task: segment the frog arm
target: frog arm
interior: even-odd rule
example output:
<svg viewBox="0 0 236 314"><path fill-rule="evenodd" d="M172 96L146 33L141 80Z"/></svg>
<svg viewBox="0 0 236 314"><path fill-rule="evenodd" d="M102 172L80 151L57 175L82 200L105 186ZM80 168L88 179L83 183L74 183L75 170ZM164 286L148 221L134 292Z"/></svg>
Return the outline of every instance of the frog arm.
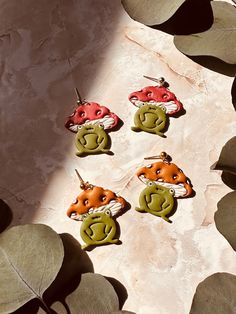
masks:
<svg viewBox="0 0 236 314"><path fill-rule="evenodd" d="M146 203L150 203L151 201L151 194L150 193L144 196L145 200Z"/></svg>
<svg viewBox="0 0 236 314"><path fill-rule="evenodd" d="M145 119L145 117L144 112L140 112L139 114L140 120L141 121L143 122Z"/></svg>
<svg viewBox="0 0 236 314"><path fill-rule="evenodd" d="M89 228L91 227L89 227L85 229L84 232L85 234L86 232L86 236L87 234L90 238L93 234L93 231Z"/></svg>
<svg viewBox="0 0 236 314"><path fill-rule="evenodd" d="M106 224L105 229L105 233L108 234L109 234L112 228L110 225Z"/></svg>

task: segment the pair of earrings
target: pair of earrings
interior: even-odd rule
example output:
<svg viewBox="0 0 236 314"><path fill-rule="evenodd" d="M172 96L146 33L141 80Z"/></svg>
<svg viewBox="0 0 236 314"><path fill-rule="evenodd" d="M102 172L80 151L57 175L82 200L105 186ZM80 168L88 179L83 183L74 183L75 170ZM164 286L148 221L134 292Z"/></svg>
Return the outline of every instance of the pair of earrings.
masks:
<svg viewBox="0 0 236 314"><path fill-rule="evenodd" d="M78 196L75 202L68 208L67 215L74 220L82 221L80 232L81 237L85 244L81 247L85 249L91 246L97 246L112 243L116 244L120 242L117 232L117 227L116 218L124 212L128 204L124 198L109 190L89 184L88 182L84 182L78 172L76 171L81 183L80 187L83 191ZM169 218L175 209L176 205L176 199L188 197L193 194L192 186L190 181L179 167L172 162L170 157L164 152L157 156L153 156L145 159L158 159L158 161L149 165L140 168L137 172L137 176L146 186L139 196L139 207L134 208L139 212L147 212L153 215L158 216L168 222L171 222Z"/></svg>
<svg viewBox="0 0 236 314"><path fill-rule="evenodd" d="M77 102L78 107L74 111L66 120L65 127L76 134L75 144L79 152L75 153L79 156L90 154L104 153L111 154L110 147L111 141L106 131L116 130L121 121L117 115L113 113L106 107L94 102L87 102L81 99L81 97L77 89L76 90L78 99ZM162 78L157 79L146 76L143 77L154 81L158 84L155 86L148 86L139 91L131 93L129 96L129 101L138 108L134 117L134 125L131 129L136 132L143 131L164 137L164 132L167 128L169 116L173 116L183 110L183 106L172 92L168 89L168 85L164 79Z"/></svg>

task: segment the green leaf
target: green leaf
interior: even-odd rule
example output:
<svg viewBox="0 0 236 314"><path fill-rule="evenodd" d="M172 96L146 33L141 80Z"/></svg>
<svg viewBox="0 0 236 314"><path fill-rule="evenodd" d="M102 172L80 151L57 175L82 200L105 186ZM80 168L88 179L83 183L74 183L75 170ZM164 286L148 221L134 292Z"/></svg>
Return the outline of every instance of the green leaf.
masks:
<svg viewBox="0 0 236 314"><path fill-rule="evenodd" d="M236 251L236 191L232 191L234 192L229 193L220 200L217 205L218 209L214 216L215 220L216 227L221 234L225 237L235 251Z"/></svg>
<svg viewBox="0 0 236 314"><path fill-rule="evenodd" d="M207 278L202 282L198 286L195 293L191 309L189 314L235 314L236 304L236 276L226 273L216 273L211 276Z"/></svg>
<svg viewBox="0 0 236 314"><path fill-rule="evenodd" d="M49 227L44 225L28 224L30 225L19 226L13 227L0 235L0 270L1 274L0 297L0 313L8 313L16 310L29 301L35 298L42 300L43 293L48 288L55 278L62 264L64 255L64 251L62 242L58 234Z"/></svg>
<svg viewBox="0 0 236 314"><path fill-rule="evenodd" d="M234 64L236 63L236 44L235 46L236 38L236 8L232 5L226 2L220 1L212 1L211 3L213 11L214 18L214 22L211 28L205 32L184 36L175 36L174 41L175 44L178 49L185 54L191 56L213 56L219 58L227 63Z"/></svg>
<svg viewBox="0 0 236 314"><path fill-rule="evenodd" d="M186 0L122 0L122 4L124 8L131 18L139 22L149 26L161 24L169 19Z"/></svg>
<svg viewBox="0 0 236 314"><path fill-rule="evenodd" d="M111 314L115 312L119 311L119 301L116 293L113 287L102 275L90 273L85 273L87 274L82 274L80 283L76 289L71 294L66 297L65 302L70 311L70 314L76 314L80 313L87 314ZM59 313L64 313L62 304L60 302L56 302L50 307L54 310Z"/></svg>
<svg viewBox="0 0 236 314"><path fill-rule="evenodd" d="M236 174L236 136L232 138L223 146L219 159L212 167L212 169L217 170L221 170L232 173L232 174Z"/></svg>

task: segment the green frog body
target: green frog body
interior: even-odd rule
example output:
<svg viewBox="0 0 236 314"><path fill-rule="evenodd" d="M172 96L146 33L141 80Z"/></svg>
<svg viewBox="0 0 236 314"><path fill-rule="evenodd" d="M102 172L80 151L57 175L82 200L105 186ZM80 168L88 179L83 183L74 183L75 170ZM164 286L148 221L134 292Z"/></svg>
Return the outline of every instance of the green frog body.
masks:
<svg viewBox="0 0 236 314"><path fill-rule="evenodd" d="M120 241L119 240L114 238L117 232L116 225L115 221L111 218L111 214L109 210L105 211L107 212L100 212L89 214L86 217L83 221L80 231L81 238L82 238L85 243L86 244L82 246L82 249L85 249L90 246L95 245L101 245L109 243L116 244Z"/></svg>
<svg viewBox="0 0 236 314"><path fill-rule="evenodd" d="M164 137L164 133L162 132L166 125L167 118L166 113L166 108L163 106L158 106L147 104L145 104L136 111L134 118L134 122L135 126L131 128L134 131L144 131L150 133L156 134L160 136Z"/></svg>
<svg viewBox="0 0 236 314"><path fill-rule="evenodd" d="M169 189L163 186L157 184L151 181L149 181L147 187L142 191L140 195L139 200L140 207L136 207L135 209L140 212L147 212L160 217L167 221L167 222L171 222L169 218L165 217L172 212L174 205L174 191L173 189Z"/></svg>
<svg viewBox="0 0 236 314"><path fill-rule="evenodd" d="M104 130L104 129L103 125L94 125L90 124L92 125L83 125L79 126L76 138L75 144L78 150L77 154L75 155L80 156L84 154L94 154L103 152L104 153L111 153L109 149L107 148L109 143L109 139L107 134Z"/></svg>

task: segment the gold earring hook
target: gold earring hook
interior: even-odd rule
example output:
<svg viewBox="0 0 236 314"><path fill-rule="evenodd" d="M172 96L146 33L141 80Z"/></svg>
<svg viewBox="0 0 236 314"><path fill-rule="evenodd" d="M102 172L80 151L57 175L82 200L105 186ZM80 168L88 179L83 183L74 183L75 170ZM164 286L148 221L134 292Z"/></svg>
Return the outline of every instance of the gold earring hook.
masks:
<svg viewBox="0 0 236 314"><path fill-rule="evenodd" d="M157 78L150 77L145 75L142 76L145 78L153 81L157 83L158 83L159 86L164 86L165 84L166 83L164 78L163 77Z"/></svg>
<svg viewBox="0 0 236 314"><path fill-rule="evenodd" d="M171 159L171 157L165 152L161 152L160 155L152 156L143 158L146 160L159 159L160 159L164 162L165 162L169 163Z"/></svg>
<svg viewBox="0 0 236 314"><path fill-rule="evenodd" d="M85 189L91 188L94 186L88 183L90 182L85 182L79 173L77 169L75 169L75 171L79 179L80 183L80 188L83 190L87 190Z"/></svg>
<svg viewBox="0 0 236 314"><path fill-rule="evenodd" d="M75 90L75 91L77 98L77 104L80 105L84 103L84 101L83 101L81 96L78 90L78 88L74 88Z"/></svg>

